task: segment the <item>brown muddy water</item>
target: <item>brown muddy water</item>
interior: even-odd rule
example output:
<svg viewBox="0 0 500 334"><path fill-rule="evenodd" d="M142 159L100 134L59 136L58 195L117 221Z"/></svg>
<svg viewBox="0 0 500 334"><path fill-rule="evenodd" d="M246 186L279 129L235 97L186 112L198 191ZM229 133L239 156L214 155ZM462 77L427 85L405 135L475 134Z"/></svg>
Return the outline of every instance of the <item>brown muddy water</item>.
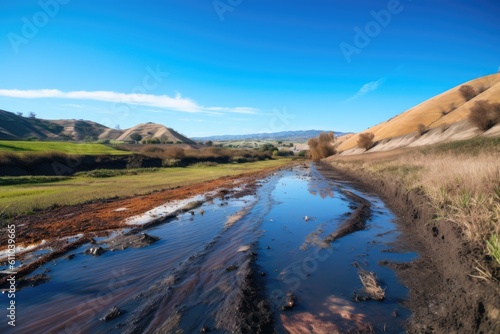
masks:
<svg viewBox="0 0 500 334"><path fill-rule="evenodd" d="M236 333L240 332L313 333L344 333L367 329L382 333L400 333L410 313L403 305L407 292L389 267L381 265L381 261L402 262L412 261L416 255L399 249L395 244L398 234L393 215L379 198L353 189L348 183L327 180L312 168L297 167L276 173L259 182L255 195L225 197L207 201L200 207L141 231L159 239L139 236L140 240L152 241L145 247L113 247L112 238L126 234L126 229L110 237L99 239L96 245L87 244L40 268L29 276L45 273L50 279L38 285L23 288L16 293L16 327L8 326L6 319L0 323L0 333ZM385 293L384 300L374 300L364 288L358 275L364 272L374 273L378 285ZM106 251L98 256L84 254L87 249L100 246ZM4 311L8 305L7 296L3 293L0 306ZM108 313L116 305L120 315Z"/></svg>

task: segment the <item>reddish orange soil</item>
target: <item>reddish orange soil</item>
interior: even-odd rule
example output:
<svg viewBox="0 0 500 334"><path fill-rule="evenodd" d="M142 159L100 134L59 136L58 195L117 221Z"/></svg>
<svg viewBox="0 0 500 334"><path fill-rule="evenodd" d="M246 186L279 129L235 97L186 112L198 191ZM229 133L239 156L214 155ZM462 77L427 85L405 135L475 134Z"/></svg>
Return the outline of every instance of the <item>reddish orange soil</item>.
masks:
<svg viewBox="0 0 500 334"><path fill-rule="evenodd" d="M62 207L39 212L34 215L26 215L18 217L9 224L16 224L17 245L28 245L44 240L52 240L58 238L75 235L79 233L104 232L127 226L123 223L126 218L140 214L170 201L184 199L218 189L224 189L251 182L264 177L271 172L284 167L278 167L241 175L223 177L218 179L184 187L175 188L150 194L122 199L101 200L91 203ZM6 234L1 234L0 239L0 245L6 245ZM128 208L123 211L114 211L120 208Z"/></svg>

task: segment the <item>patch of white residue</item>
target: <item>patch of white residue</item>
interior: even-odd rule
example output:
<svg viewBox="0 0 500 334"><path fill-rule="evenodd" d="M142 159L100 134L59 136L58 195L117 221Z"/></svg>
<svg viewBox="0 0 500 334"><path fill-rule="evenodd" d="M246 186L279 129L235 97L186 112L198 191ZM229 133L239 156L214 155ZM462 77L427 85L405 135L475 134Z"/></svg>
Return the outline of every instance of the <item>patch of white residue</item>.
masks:
<svg viewBox="0 0 500 334"><path fill-rule="evenodd" d="M4 260L4 259L8 258L9 254L16 254L16 255L32 250L37 247L44 245L47 241L43 240L38 244L35 244L27 246L16 246L16 247L9 250L9 248L0 251L0 261Z"/></svg>
<svg viewBox="0 0 500 334"><path fill-rule="evenodd" d="M120 208L118 208L112 211L116 212L119 212L128 210L128 208L124 207Z"/></svg>
<svg viewBox="0 0 500 334"><path fill-rule="evenodd" d="M201 201L205 199L205 195L198 195L191 198L186 199L182 200L172 201L165 204L152 209L142 214L134 216L127 218L124 222L129 225L142 225L146 224L155 220L165 218L174 215L183 208L190 203L196 201Z"/></svg>
<svg viewBox="0 0 500 334"><path fill-rule="evenodd" d="M248 245L243 245L239 247L237 251L238 252L245 252L249 250L250 248L250 246Z"/></svg>
<svg viewBox="0 0 500 334"><path fill-rule="evenodd" d="M68 240L72 239L76 240L84 236L83 232L78 234L74 235L61 238L61 240Z"/></svg>

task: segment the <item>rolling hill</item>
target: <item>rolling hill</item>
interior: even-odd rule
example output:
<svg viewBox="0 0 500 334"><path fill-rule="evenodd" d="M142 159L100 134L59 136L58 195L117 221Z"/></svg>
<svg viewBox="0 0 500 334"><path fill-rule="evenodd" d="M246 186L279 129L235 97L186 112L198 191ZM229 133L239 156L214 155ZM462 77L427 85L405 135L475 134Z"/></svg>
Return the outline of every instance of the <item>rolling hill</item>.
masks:
<svg viewBox="0 0 500 334"><path fill-rule="evenodd" d="M123 131L119 137L117 137L117 140L126 141L134 141L131 137L132 134L139 134L143 138L157 138L163 141L168 141L175 142L179 141L185 144L196 144L194 141L180 134L174 130L166 127L162 125L153 123L142 123L131 128Z"/></svg>
<svg viewBox="0 0 500 334"><path fill-rule="evenodd" d="M396 139L401 141L398 145L393 145L392 148L410 145L415 137L418 125L422 124L432 131L429 133L436 135L440 127L450 128L456 135L456 140L458 137L457 132L469 132L471 137L474 133L474 128L466 121L471 107L479 100L484 100L494 103L500 102L500 73L497 73L466 82L432 98L404 112L389 120L374 126L362 132L372 132L375 136L374 141L377 142L387 143L389 139ZM346 138L338 138L343 141L338 145L338 151L344 151L356 149L359 133ZM458 90L464 85L468 85L474 88L477 95L469 101L465 100ZM421 140L422 144L426 142Z"/></svg>
<svg viewBox="0 0 500 334"><path fill-rule="evenodd" d="M118 130L109 128L101 124L92 121L71 119L61 120L47 120L21 116L4 110L0 110L0 140L20 140L31 139L59 141L82 141L88 138L106 140L134 141L130 136L135 133L139 134L142 138L147 139L157 138L162 141L182 142L184 144L195 144L195 142L172 129L160 124L150 123L144 123L125 130Z"/></svg>
<svg viewBox="0 0 500 334"><path fill-rule="evenodd" d="M0 109L0 140L17 140L32 137L42 139L60 139L61 137L58 133L63 129L56 124L53 124L47 121L33 118L26 118Z"/></svg>

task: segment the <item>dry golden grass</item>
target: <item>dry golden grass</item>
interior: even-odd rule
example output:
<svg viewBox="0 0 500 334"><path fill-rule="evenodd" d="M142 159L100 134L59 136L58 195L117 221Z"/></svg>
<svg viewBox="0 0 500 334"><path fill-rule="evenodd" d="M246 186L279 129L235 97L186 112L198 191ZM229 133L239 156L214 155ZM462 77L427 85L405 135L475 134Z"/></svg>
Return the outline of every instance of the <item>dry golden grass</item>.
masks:
<svg viewBox="0 0 500 334"><path fill-rule="evenodd" d="M500 102L500 74L494 74L473 80L453 88L422 103L385 122L372 127L362 132L371 132L375 135L374 142L415 132L417 124L421 124L425 126L429 129L439 127L444 124L450 125L467 118L471 107L479 100L484 100L491 103ZM338 151L344 151L356 147L359 136L359 134L351 136L343 141L338 147ZM464 85L469 85L474 88L478 95L467 102L460 93L459 88Z"/></svg>
<svg viewBox="0 0 500 334"><path fill-rule="evenodd" d="M358 275L364 287L365 291L370 297L371 299L380 301L384 300L385 296L385 289L382 288L377 280L376 275L372 272L364 270L359 270Z"/></svg>
<svg viewBox="0 0 500 334"><path fill-rule="evenodd" d="M391 151L353 156L338 156L328 160L339 169L361 171L368 177L391 179L397 178L407 191L418 189L422 190L429 199L438 215L438 219L443 219L457 225L463 233L466 241L480 247L485 254L492 256L500 266L500 261L496 257L500 252L500 186L500 140L496 138L479 138L471 140L435 146L430 148Z"/></svg>

